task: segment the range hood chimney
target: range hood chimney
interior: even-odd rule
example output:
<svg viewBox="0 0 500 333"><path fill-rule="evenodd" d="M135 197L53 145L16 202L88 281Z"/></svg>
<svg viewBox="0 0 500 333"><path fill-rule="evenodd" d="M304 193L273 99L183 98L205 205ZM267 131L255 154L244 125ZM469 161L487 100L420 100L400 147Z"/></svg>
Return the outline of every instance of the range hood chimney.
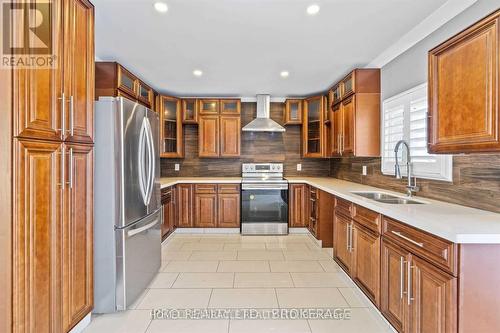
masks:
<svg viewBox="0 0 500 333"><path fill-rule="evenodd" d="M270 95L257 95L257 117L241 129L243 131L260 132L285 132L285 128L270 118Z"/></svg>

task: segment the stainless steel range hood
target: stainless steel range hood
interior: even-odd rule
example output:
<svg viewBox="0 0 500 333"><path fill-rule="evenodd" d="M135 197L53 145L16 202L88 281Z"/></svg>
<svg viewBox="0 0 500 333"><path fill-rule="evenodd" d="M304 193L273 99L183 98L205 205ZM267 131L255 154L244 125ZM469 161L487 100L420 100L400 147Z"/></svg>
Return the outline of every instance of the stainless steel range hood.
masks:
<svg viewBox="0 0 500 333"><path fill-rule="evenodd" d="M270 118L270 95L257 95L257 117L252 121L248 124L242 128L242 131L265 132L285 132L285 128Z"/></svg>

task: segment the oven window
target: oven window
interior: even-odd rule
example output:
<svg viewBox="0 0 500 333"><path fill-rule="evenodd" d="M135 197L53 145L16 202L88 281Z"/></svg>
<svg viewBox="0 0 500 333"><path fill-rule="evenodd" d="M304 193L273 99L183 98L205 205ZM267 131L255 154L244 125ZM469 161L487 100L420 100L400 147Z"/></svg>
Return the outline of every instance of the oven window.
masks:
<svg viewBox="0 0 500 333"><path fill-rule="evenodd" d="M288 222L288 190L255 190L242 190L242 223L267 223L271 222L286 223Z"/></svg>

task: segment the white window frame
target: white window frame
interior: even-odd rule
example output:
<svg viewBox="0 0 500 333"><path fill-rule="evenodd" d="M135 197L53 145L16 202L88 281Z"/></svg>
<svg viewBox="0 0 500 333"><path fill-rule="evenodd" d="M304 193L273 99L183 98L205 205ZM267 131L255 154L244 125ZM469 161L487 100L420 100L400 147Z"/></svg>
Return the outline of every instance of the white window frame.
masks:
<svg viewBox="0 0 500 333"><path fill-rule="evenodd" d="M381 170L384 175L395 175L395 168L394 152L390 157L390 150L386 149L385 144L386 139L385 134L386 130L385 125L385 118L388 108L399 103L404 106L403 117L403 135L402 139L406 140L411 146L410 139L410 112L411 98L416 94L425 94L427 97L427 82L389 98L383 101L381 120L381 149L382 157ZM451 182L453 178L453 155L431 155L436 161L423 163L413 161L413 175L419 178L438 180ZM407 172L405 165L405 150L403 147L398 154L398 159L401 166L401 173L406 176ZM425 123L427 128L427 121Z"/></svg>

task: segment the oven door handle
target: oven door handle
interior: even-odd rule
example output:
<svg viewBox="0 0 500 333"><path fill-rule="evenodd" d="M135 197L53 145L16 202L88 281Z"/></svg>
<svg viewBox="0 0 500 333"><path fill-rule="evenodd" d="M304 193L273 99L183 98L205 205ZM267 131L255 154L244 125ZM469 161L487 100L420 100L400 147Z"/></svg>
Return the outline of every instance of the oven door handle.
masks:
<svg viewBox="0 0 500 333"><path fill-rule="evenodd" d="M272 184L242 184L242 190L288 190L288 184L270 185Z"/></svg>

